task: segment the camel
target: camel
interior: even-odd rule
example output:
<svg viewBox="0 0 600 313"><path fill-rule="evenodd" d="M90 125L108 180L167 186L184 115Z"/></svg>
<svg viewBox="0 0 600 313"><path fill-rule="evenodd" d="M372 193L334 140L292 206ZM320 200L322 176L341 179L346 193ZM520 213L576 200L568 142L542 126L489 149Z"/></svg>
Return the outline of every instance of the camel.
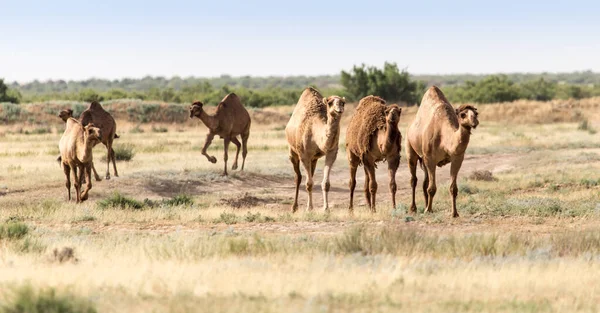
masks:
<svg viewBox="0 0 600 313"><path fill-rule="evenodd" d="M345 98L337 96L330 96L325 98L315 89L307 88L303 92L285 129L287 139L289 147L289 157L295 171L295 197L291 212L296 212L298 208L298 196L299 188L302 178L300 170L300 161L302 163L307 175L306 189L308 194L307 212L313 209L312 193L313 183L313 178L317 162L320 157L325 156L324 174L322 183L323 201L323 210L328 212L328 192L330 188L329 175L337 156L339 142L340 122L344 110Z"/></svg>
<svg viewBox="0 0 600 313"><path fill-rule="evenodd" d="M217 107L216 113L212 115L207 114L203 109L203 103L199 101L194 102L190 108L190 118L197 117L206 125L209 130L207 135L205 144L202 150L202 154L212 163L216 163L217 159L206 152L216 134L224 139L224 170L222 175L228 175L227 171L228 151L229 143L233 142L237 148L235 160L232 166L232 170L238 169L238 159L241 145L243 149L242 155L243 159L241 169L243 172L247 151L247 141L249 137L251 122L250 115L241 102L240 98L235 93L230 93L223 98ZM241 135L241 144L236 136Z"/></svg>
<svg viewBox="0 0 600 313"><path fill-rule="evenodd" d="M61 111L58 116L65 122L70 118L73 117L73 110L71 109L67 109ZM96 181L101 181L101 179L96 170L93 162L92 161L91 167L93 171ZM115 139L119 138L115 131L114 138ZM60 155L56 161L61 162L61 156ZM115 166L115 176L119 176L117 175L116 174L116 164ZM107 176L109 176L108 169L107 170ZM98 144L99 142L95 143ZM107 157L108 159L108 154Z"/></svg>
<svg viewBox="0 0 600 313"><path fill-rule="evenodd" d="M456 181L470 138L471 130L476 128L479 123L477 109L469 105L462 105L455 110L438 87L432 86L425 93L415 119L409 128L407 136L407 156L411 177L412 197L411 212L416 212L415 193L417 183L416 170L418 161L425 174L423 186L423 190L426 206L425 213L432 213L433 198L436 192L436 183L435 176L436 166L441 167L451 162L451 184L449 190L452 196L452 217L459 217L456 206L456 199L458 192Z"/></svg>
<svg viewBox="0 0 600 313"><path fill-rule="evenodd" d="M392 206L396 208L396 201L395 196L397 188L395 177L400 161L401 141L402 136L398 128L398 124L402 109L397 105L386 106L385 100L375 96L368 96L361 99L347 128L346 143L347 154L350 167L350 199L349 212L353 213L353 200L356 183L356 174L358 166L362 163L365 171L365 180L364 191L368 206L372 213L376 213L375 198L376 200L377 182L375 176L376 162L387 161L390 181L389 186L392 198Z"/></svg>
<svg viewBox="0 0 600 313"><path fill-rule="evenodd" d="M116 134L116 123L113 117L106 111L105 111L98 101L93 101L90 105L88 109L83 112L80 117L80 121L83 126L92 123L102 130L102 135L101 142L107 147L107 163L106 180L110 180L110 171L109 171L111 160L113 164L114 176L118 177L115 158L115 153L112 147L113 140L118 137ZM92 166L96 180L101 180L95 169Z"/></svg>
<svg viewBox="0 0 600 313"><path fill-rule="evenodd" d="M66 129L59 142L59 148L61 156L61 164L66 177L66 185L69 202L71 199L71 173L73 177L76 194L76 202L79 203L88 199L88 191L92 188L91 175L91 166L93 158L92 151L93 147L100 141L102 131L91 123L84 127L80 122L73 118L68 118L66 122ZM84 176L87 182L86 189L81 193L81 186Z"/></svg>

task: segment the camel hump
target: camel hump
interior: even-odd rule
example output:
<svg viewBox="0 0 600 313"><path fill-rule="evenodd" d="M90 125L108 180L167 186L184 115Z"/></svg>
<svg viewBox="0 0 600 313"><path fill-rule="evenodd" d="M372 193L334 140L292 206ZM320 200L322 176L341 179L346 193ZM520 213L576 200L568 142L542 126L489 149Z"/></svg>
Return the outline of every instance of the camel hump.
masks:
<svg viewBox="0 0 600 313"><path fill-rule="evenodd" d="M234 93L229 93L223 98L221 102L226 103L231 103L235 102L237 103L241 103L241 99Z"/></svg>
<svg viewBox="0 0 600 313"><path fill-rule="evenodd" d="M319 91L312 87L307 87L303 92L300 98L301 99L309 99L316 98L320 100L324 99L323 98Z"/></svg>
<svg viewBox="0 0 600 313"><path fill-rule="evenodd" d="M357 106L357 110L367 106L378 105L385 105L386 101L382 98L378 96L370 95L365 97L360 100L358 105Z"/></svg>
<svg viewBox="0 0 600 313"><path fill-rule="evenodd" d="M431 86L426 92L423 97L423 99L422 103L428 102L433 104L434 103L449 103L449 102L441 90L436 86Z"/></svg>

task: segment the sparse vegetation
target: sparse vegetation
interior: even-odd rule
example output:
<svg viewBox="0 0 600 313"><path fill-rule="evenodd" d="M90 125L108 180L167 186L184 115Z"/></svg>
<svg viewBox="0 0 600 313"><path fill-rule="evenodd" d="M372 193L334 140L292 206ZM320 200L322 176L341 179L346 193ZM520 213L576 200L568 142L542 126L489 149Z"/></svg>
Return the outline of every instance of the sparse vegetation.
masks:
<svg viewBox="0 0 600 313"><path fill-rule="evenodd" d="M26 285L16 289L13 296L6 305L0 306L0 312L5 313L96 313L97 311L94 306L90 301L76 297L67 293L59 293L53 288L48 288L39 290L35 290L31 285Z"/></svg>
<svg viewBox="0 0 600 313"><path fill-rule="evenodd" d="M135 155L135 152L134 145L130 144L118 144L113 146L113 149L115 153L115 159L118 161L131 161ZM106 155L104 155L101 160L106 163Z"/></svg>
<svg viewBox="0 0 600 313"><path fill-rule="evenodd" d="M7 222L0 225L0 240L6 239L9 240L21 239L23 237L29 232L29 228L26 224L19 222Z"/></svg>
<svg viewBox="0 0 600 313"><path fill-rule="evenodd" d="M118 192L114 192L110 197L99 201L98 200L97 205L99 209L117 208L120 209L130 209L139 210L143 208L144 204L141 202L132 198L125 196Z"/></svg>

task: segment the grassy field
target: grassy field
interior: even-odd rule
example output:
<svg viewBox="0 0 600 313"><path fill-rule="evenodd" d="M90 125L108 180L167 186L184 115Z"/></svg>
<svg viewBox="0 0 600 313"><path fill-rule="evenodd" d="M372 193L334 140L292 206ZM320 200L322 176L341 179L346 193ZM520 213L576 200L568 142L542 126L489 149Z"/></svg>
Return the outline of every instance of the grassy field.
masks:
<svg viewBox="0 0 600 313"><path fill-rule="evenodd" d="M399 206L391 208L385 163L376 170L379 180L378 213L368 214L362 192L363 172L359 170L354 216L348 215L348 164L343 146L346 125L353 111L351 105L345 113L339 155L332 172L329 215L320 211L321 192L319 183L315 184L316 211L305 213L306 192L300 191L300 211L292 215L293 171L289 162L283 130L292 106L252 112L255 121L250 138L246 172L231 171L229 177L222 177L222 140L214 140L210 152L218 158L218 164L211 164L200 153L207 130L198 120L175 124L139 124L118 120L117 149L132 151L132 160L118 162L120 177L94 183L89 200L79 205L67 202L63 173L56 160L63 125L59 121L46 123L42 132L36 124L0 126L0 312L19 312L14 308L53 303L81 312L395 312L597 312L600 308L600 140L594 129L600 129L600 98L574 103L520 103L480 106L480 126L475 130L459 178L458 219L450 218L449 167L438 169L438 187L433 214L423 215L423 197L418 191L418 215L406 214L410 200L409 175L404 156L397 176ZM103 177L106 150L101 145L94 149L96 168ZM404 134L417 109L405 109L400 124ZM323 161L319 161L315 181L320 183ZM231 145L229 165L233 162Z"/></svg>

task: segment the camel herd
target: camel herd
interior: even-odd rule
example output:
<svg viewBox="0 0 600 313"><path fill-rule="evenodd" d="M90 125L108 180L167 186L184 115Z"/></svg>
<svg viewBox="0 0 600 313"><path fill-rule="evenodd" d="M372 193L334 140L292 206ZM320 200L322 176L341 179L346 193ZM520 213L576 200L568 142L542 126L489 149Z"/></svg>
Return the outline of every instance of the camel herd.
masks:
<svg viewBox="0 0 600 313"><path fill-rule="evenodd" d="M425 212L432 212L433 198L436 192L435 168L451 163L451 174L452 216L457 218L456 199L458 191L456 180L469 142L471 131L479 125L477 109L467 104L454 109L439 88L433 86L428 89L424 96L414 121L409 127L406 142L408 163L411 175L412 199L410 211L416 213L415 190L417 185L416 168L419 163L425 174L423 189L426 206ZM329 178L331 169L337 157L341 119L344 112L345 98L337 96L323 97L315 88L305 88L285 129L285 133L289 148L289 156L295 175L295 193L292 209L293 213L298 210L298 195L302 178L300 164L304 167L307 176L306 187L308 195L307 210L313 210L313 179L318 159L325 156L322 185L323 210L328 211ZM350 169L350 199L349 210L352 214L357 167L362 164L365 172L364 192L370 210L375 213L377 185L375 174L376 163L383 161L388 162L389 185L393 207L397 206L395 196L397 188L395 177L400 161L402 136L398 126L402 110L397 104L387 105L385 100L376 96L367 96L360 100L348 126L346 136L346 148ZM59 115L66 123L66 129L59 143L60 153L59 160L66 176L66 184L69 201L72 174L78 203L86 200L91 186L91 172L93 169L96 180L101 180L93 166L92 148L101 142L108 148L106 179L110 179L110 162L113 163L114 175L118 177L112 144L116 134L116 123L110 114L97 102L92 102L89 108L83 112L79 120L72 117L73 110L62 110ZM237 149L232 170L238 169L239 152L242 147L242 170L244 169L251 124L250 116L237 95L230 93L219 103L215 114L210 115L203 111L203 102L195 102L189 107L190 118L197 117L210 129L201 153L211 162L216 163L217 159L206 152L216 134L224 140L224 166L223 175L227 175L228 143L233 142ZM81 193L81 185L87 181L86 189Z"/></svg>

